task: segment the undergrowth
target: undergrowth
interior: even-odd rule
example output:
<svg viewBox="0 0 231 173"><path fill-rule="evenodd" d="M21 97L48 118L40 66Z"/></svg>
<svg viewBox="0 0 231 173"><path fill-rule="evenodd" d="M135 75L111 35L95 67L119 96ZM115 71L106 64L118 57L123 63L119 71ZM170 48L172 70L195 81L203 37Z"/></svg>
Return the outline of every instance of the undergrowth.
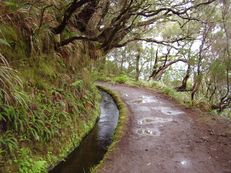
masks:
<svg viewBox="0 0 231 173"><path fill-rule="evenodd" d="M5 172L33 173L37 173L45 171L47 167L52 165L57 161L64 158L72 148L76 147L84 136L89 132L97 118L98 114L92 111L99 109L97 103L99 99L98 93L96 88L90 79L83 80L84 77L76 78L73 83L68 84L67 81L61 81L56 78L50 78L50 75L44 75L45 71L42 74L31 67L32 72L24 74L22 70L21 77L27 85L24 90L18 91L17 101L11 105L3 101L0 105L1 112L0 117L1 127L0 150L1 158L0 162L4 165L1 169ZM53 68L54 72L59 76L64 74L61 74ZM57 81L56 85L49 83L53 79L55 84ZM24 149L29 152L29 154L24 154ZM52 68L50 65L48 69Z"/></svg>
<svg viewBox="0 0 231 173"><path fill-rule="evenodd" d="M47 6L50 2L44 1L35 2L24 0L20 1L8 0L0 3L0 91L0 172L7 173L41 173L45 172L59 161L65 158L69 152L79 144L84 136L89 132L94 125L98 115L98 106L99 96L98 91L94 84L90 73L91 67L91 59L84 43L75 44L71 44L55 51L54 40L56 39L52 33L50 27L45 23L51 23L50 19L54 17L54 7L48 7L44 13L42 24L40 22L41 12L42 8ZM63 4L62 0L54 3ZM60 36L65 37L65 34Z"/></svg>

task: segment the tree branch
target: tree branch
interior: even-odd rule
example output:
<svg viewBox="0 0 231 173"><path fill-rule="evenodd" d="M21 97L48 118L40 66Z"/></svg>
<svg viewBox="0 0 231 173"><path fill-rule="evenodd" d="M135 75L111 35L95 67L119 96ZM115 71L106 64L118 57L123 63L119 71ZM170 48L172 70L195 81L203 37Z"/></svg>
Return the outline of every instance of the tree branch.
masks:
<svg viewBox="0 0 231 173"><path fill-rule="evenodd" d="M74 0L69 7L65 10L63 19L60 24L56 27L52 28L52 32L55 34L60 34L65 28L72 15L74 12L85 4L93 0Z"/></svg>

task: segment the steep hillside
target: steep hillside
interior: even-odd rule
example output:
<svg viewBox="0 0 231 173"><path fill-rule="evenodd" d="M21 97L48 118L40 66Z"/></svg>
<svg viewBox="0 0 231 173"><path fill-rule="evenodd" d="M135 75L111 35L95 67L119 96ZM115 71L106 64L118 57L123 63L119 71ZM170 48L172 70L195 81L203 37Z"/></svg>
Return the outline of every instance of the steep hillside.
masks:
<svg viewBox="0 0 231 173"><path fill-rule="evenodd" d="M91 60L89 56L88 45L83 42L55 50L55 40L60 38L52 33L50 27L53 24L52 19L55 14L54 7L49 6L50 2L14 1L4 1L0 3L0 58L1 62L0 69L0 132L0 172L5 173L11 172L30 173L35 173L44 171L67 154L71 148L75 147L92 127L98 115L97 111L99 98L97 90L93 84L90 73L91 67ZM61 5L62 1L56 1L57 5Z"/></svg>

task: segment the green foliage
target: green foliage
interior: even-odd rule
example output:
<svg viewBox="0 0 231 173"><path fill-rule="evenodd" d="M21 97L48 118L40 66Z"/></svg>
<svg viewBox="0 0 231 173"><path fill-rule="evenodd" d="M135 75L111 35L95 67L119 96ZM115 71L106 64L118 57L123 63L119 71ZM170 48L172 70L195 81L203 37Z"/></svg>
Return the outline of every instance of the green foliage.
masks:
<svg viewBox="0 0 231 173"><path fill-rule="evenodd" d="M10 47L10 44L6 41L8 40L2 39L0 37L0 45L4 45Z"/></svg>
<svg viewBox="0 0 231 173"><path fill-rule="evenodd" d="M87 68L83 68L81 72L81 79L83 80L84 84L84 88L90 88L92 85L92 80L91 75L88 69Z"/></svg>
<svg viewBox="0 0 231 173"><path fill-rule="evenodd" d="M46 77L50 79L51 79L55 78L57 74L56 73L55 67L53 66L52 66L51 62L47 61L41 61L39 64L38 68L37 66L38 70L37 71L39 75L43 76L41 77Z"/></svg>
<svg viewBox="0 0 231 173"><path fill-rule="evenodd" d="M92 81L90 66L91 61L87 52L86 45L82 43L67 46L57 51L54 50L54 41L60 39L58 36L54 36L47 21L57 17L53 7L48 7L44 12L43 20L40 27L41 10L50 3L44 2L34 3L24 0L19 1L13 0L6 0L0 4L1 17L0 22L0 118L0 159L1 165L0 172L39 173L46 172L45 169L56 161L62 156L65 157L72 147L78 145L83 137L89 132L94 125L98 114L93 112L97 108L98 96L97 90ZM61 39L74 35L66 30ZM67 4L62 1L58 2L54 2L57 6L61 4L66 6ZM11 163L14 158L15 162ZM17 166L19 170L15 170Z"/></svg>
<svg viewBox="0 0 231 173"><path fill-rule="evenodd" d="M191 106L190 97L190 95L186 93L181 93L177 92L177 91L161 82L153 81L151 82L146 84L146 86L156 89L160 90L161 91L165 94L176 100L180 103L184 105Z"/></svg>
<svg viewBox="0 0 231 173"><path fill-rule="evenodd" d="M15 89L18 87L22 87L22 83L16 72L16 71L9 67L9 65L7 61L4 56L0 53L0 87L1 85L0 92L2 97L1 98L4 102L8 103L13 102L14 97L12 93L16 91Z"/></svg>
<svg viewBox="0 0 231 173"><path fill-rule="evenodd" d="M99 73L95 71L93 73L93 77L94 81L112 81L112 76L102 73Z"/></svg>
<svg viewBox="0 0 231 173"><path fill-rule="evenodd" d="M14 152L18 149L19 145L18 147L18 142L13 133L14 132L8 131L7 132L1 135L0 142L0 156L2 156L4 154L8 154L12 156L14 156Z"/></svg>
<svg viewBox="0 0 231 173"><path fill-rule="evenodd" d="M14 11L24 6L24 3L23 2L19 2L15 0L6 0L3 2L5 6L7 6L10 10Z"/></svg>
<svg viewBox="0 0 231 173"><path fill-rule="evenodd" d="M79 141L74 144L79 143L83 136L93 127L96 117L90 113L95 107L97 100L96 88L93 86L91 75L87 68L79 70L78 80L72 83L70 82L73 81L67 72L69 70L64 70L66 67L62 60L54 61L51 57L39 56L37 60L34 60L34 65L23 65L23 69L19 68L21 80L14 70L3 73L8 75L3 75L1 80L4 91L1 94L1 98L4 98L5 93L9 93L11 97L7 103L2 99L0 103L0 123L1 127L4 127L2 135L0 132L0 151L1 157L10 160L9 156L15 156L18 161L14 163L20 167L20 173L33 172L41 172L47 165L40 159L32 158L33 155L37 155L36 148L28 158L23 155L19 158L17 151L22 147L21 143L25 146L29 147L33 143L40 146L49 146L55 139L64 138L68 139L57 144L61 147L59 149L53 148L47 151L57 150L60 154L62 151L64 157L73 145L67 145L65 152L63 152L63 148L62 146L71 141ZM53 154L49 154L46 159L49 161L49 164L53 164L53 162L59 158ZM2 55L2 66L3 66L10 70L9 66L4 57ZM68 137L62 136L66 133L68 133ZM43 154L40 158L44 158L47 156ZM65 76L59 79L58 76ZM65 81L65 85L62 85L63 81ZM25 88L23 88L22 83L24 84ZM75 136L71 134L75 132Z"/></svg>
<svg viewBox="0 0 231 173"><path fill-rule="evenodd" d="M71 84L72 86L77 88L79 91L82 87L83 89L84 82L83 84L83 80L77 80Z"/></svg>
<svg viewBox="0 0 231 173"><path fill-rule="evenodd" d="M231 110L229 109L227 109L220 113L221 115L227 117L231 119Z"/></svg>
<svg viewBox="0 0 231 173"><path fill-rule="evenodd" d="M47 163L45 160L36 160L31 158L31 155L28 149L24 148L22 148L19 152L19 159L15 161L19 167L19 173L47 173L46 167Z"/></svg>
<svg viewBox="0 0 231 173"><path fill-rule="evenodd" d="M31 99L28 94L29 93L27 93L21 89L20 88L16 88L12 93L12 95L17 104L17 106L21 106L25 108L25 109L29 109L29 106L28 105L31 100Z"/></svg>
<svg viewBox="0 0 231 173"><path fill-rule="evenodd" d="M217 81L222 81L222 78L223 80L226 76L226 64L225 64L220 60L219 59L215 61L211 64L210 69L210 74L215 77L215 79L219 80Z"/></svg>
<svg viewBox="0 0 231 173"><path fill-rule="evenodd" d="M168 39L176 35L180 35L182 31L180 27L180 26L175 23L171 23L167 25L166 25L163 27L162 27L161 31L162 29L161 33L163 37Z"/></svg>
<svg viewBox="0 0 231 173"><path fill-rule="evenodd" d="M92 86L87 90L84 86L84 81L77 81L67 90L63 90L56 88L49 89L47 94L43 93L38 93L34 98L30 98L30 105L28 109L21 105L15 107L8 105L2 105L1 109L0 120L1 123L5 122L5 131L0 137L1 155L7 153L13 156L17 155L18 148L20 148L20 142L29 143L32 141L44 144L50 143L52 139L56 139L61 137L65 129L69 129L70 132L78 130L81 133L73 135L73 141L77 141L79 143L85 133L89 131L94 125L96 116L90 116L89 112L90 112L95 108L95 104L97 101L96 88ZM44 169L45 163L42 161L31 158L31 156L26 157L23 151L17 158L17 164L20 168L20 173L32 172L36 173ZM49 163L52 161L49 161L57 158L50 155L48 159ZM76 123L80 125L76 126L75 127ZM69 150L70 146L66 148Z"/></svg>
<svg viewBox="0 0 231 173"><path fill-rule="evenodd" d="M115 77L114 81L120 83L126 83L129 79L127 75L123 74L117 77Z"/></svg>
<svg viewBox="0 0 231 173"><path fill-rule="evenodd" d="M8 24L4 24L4 23L0 25L0 37L2 41L0 42L4 44L0 44L0 50L3 56L4 55L9 60L19 63L21 61L26 59L28 54L28 45L25 39L25 38L22 37L22 34L19 34L17 28L17 26L12 26Z"/></svg>

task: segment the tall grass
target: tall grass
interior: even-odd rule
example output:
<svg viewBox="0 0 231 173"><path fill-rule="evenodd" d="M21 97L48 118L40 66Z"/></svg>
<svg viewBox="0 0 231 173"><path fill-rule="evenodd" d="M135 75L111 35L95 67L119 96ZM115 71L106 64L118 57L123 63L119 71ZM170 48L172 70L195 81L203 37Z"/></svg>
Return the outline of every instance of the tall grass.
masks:
<svg viewBox="0 0 231 173"><path fill-rule="evenodd" d="M22 87L22 82L18 75L17 76L17 72L10 67L7 61L4 56L0 53L0 90L3 101L8 104L12 103L16 101L20 101L18 102L21 103L25 104L25 103L21 98L18 94L18 96L13 94L13 93L17 93L17 90L15 90L19 87Z"/></svg>

